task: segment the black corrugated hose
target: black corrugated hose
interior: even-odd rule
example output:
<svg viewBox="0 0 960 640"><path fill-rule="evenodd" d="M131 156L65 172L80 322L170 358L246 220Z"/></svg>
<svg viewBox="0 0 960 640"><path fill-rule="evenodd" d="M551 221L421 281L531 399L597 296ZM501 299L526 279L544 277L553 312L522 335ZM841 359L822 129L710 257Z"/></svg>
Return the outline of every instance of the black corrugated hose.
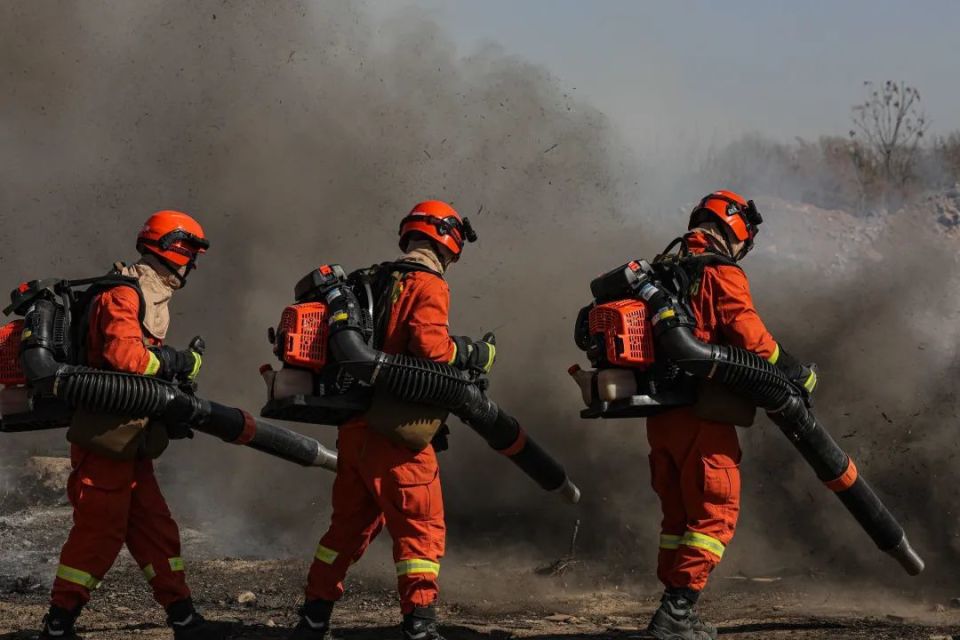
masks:
<svg viewBox="0 0 960 640"><path fill-rule="evenodd" d="M171 424L185 424L193 429L213 435L231 443L245 445L271 455L305 466L317 466L336 471L336 455L312 438L252 417L247 412L196 397L182 390L175 384L154 378L134 374L106 371L56 362L52 349L56 342L52 335L56 305L49 300L41 299L24 316L25 333L30 337L22 345L21 360L26 377L37 394L51 396L74 408L82 408L92 411L134 417L152 417Z"/></svg>
<svg viewBox="0 0 960 640"><path fill-rule="evenodd" d="M374 349L365 342L360 327L361 309L355 296L349 288L341 287L327 295L330 317L337 319L331 326L330 345L335 360L353 376L368 384L384 388L400 401L429 404L449 410L484 438L491 447L508 458L545 490L558 493L572 504L579 501L580 491L567 475L563 467L528 435L514 418L500 408L463 372L452 366L402 354L387 354Z"/></svg>
<svg viewBox="0 0 960 640"><path fill-rule="evenodd" d="M803 393L772 364L753 353L733 346L708 344L697 340L680 306L672 296L648 280L639 288L638 295L647 302L653 314L655 340L666 355L683 369L696 377L717 380L764 409L814 470L818 478L832 490L882 551L894 557L911 576L923 572L924 562L912 548L902 527L885 506L845 452L841 449L813 414Z"/></svg>

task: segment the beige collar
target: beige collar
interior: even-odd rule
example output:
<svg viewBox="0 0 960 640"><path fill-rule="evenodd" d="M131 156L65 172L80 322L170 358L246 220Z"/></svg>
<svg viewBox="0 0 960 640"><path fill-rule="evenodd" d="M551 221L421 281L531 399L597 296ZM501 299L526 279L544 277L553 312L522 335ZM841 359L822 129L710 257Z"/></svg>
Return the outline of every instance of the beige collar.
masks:
<svg viewBox="0 0 960 640"><path fill-rule="evenodd" d="M720 248L724 250L727 256L733 258L743 248L743 243L738 242L731 246L731 243L724 232L718 227L716 223L710 222L704 222L694 230L699 231L711 237L716 240Z"/></svg>
<svg viewBox="0 0 960 640"><path fill-rule="evenodd" d="M171 280L175 281L176 277L172 274L166 275L166 269L150 256L145 255L135 264L122 268L121 273L125 276L132 277L137 279L142 292L145 304L143 326L155 339L164 340L169 328L170 316L168 304L176 287Z"/></svg>
<svg viewBox="0 0 960 640"><path fill-rule="evenodd" d="M430 246L429 242L413 240L408 245L406 253L399 258L399 261L412 262L426 267L442 275L446 269L442 262Z"/></svg>

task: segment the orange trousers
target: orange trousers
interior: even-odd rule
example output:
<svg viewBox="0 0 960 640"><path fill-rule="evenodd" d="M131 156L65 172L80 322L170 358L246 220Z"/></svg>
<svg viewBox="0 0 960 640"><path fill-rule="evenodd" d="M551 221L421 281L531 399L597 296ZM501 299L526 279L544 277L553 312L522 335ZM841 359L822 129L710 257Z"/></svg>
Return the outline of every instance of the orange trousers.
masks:
<svg viewBox="0 0 960 640"><path fill-rule="evenodd" d="M719 563L727 546L733 538L740 509L740 480L739 465L741 453L736 429L733 425L702 420L696 417L690 409L678 409L647 419L652 485L660 499L663 514L658 559L658 578L668 588L684 588L699 592L706 586L710 573Z"/></svg>
<svg viewBox="0 0 960 640"><path fill-rule="evenodd" d="M333 488L331 525L321 539L309 573L306 600L339 600L344 592L343 581L350 565L357 562L385 525L393 540L393 552L403 613L435 603L439 592L438 581L439 563L445 549L445 529L443 501L436 455L431 445L418 454L398 445L363 425L341 428L338 443L338 469Z"/></svg>
<svg viewBox="0 0 960 640"><path fill-rule="evenodd" d="M155 478L151 460L115 461L88 451L76 445L71 446L72 471L68 484L68 496L73 507L74 525L62 550L58 569L52 592L51 604L71 611L87 603L92 590L96 588L115 561L124 544L143 571L152 588L155 600L164 607L191 596L185 580L178 527L171 515Z"/></svg>

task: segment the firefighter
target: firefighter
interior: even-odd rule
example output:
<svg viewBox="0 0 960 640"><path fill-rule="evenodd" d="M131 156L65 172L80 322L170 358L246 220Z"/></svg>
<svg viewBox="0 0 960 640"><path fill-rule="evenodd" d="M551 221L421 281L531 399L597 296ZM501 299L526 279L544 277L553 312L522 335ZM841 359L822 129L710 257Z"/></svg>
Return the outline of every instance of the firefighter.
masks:
<svg viewBox="0 0 960 640"><path fill-rule="evenodd" d="M701 620L694 608L712 570L718 565L734 535L740 506L740 449L735 424L699 417L704 414L693 407L675 409L647 419L652 485L660 500L663 514L658 562L658 577L666 589L648 630L660 640L703 640L716 637L716 627ZM696 320L695 336L705 342L732 345L754 352L780 368L784 374L810 394L818 384L814 365L805 365L785 351L766 328L754 306L745 274L738 264L752 248L762 218L753 203L735 193L721 190L705 196L691 213L687 235L683 237L682 254L705 256L700 271L691 275L689 302Z"/></svg>
<svg viewBox="0 0 960 640"><path fill-rule="evenodd" d="M370 410L340 426L338 441L338 472L333 488L331 525L319 542L309 574L301 620L291 636L293 640L327 639L332 609L344 592L343 581L349 566L359 560L372 540L386 527L392 538L402 615L402 636L408 640L443 640L437 628L438 573L445 546L445 519L436 450L445 448L445 412L424 405L403 405L378 394ZM457 366L463 370L487 373L494 363L496 349L490 336L477 341L448 334L449 289L443 277L446 270L460 258L465 242L477 239L471 227L449 204L435 200L419 203L401 222L399 232L402 255L395 263L386 263L378 270L375 318L375 346L388 353L403 353Z"/></svg>
<svg viewBox="0 0 960 640"><path fill-rule="evenodd" d="M41 639L77 639L74 626L79 613L116 559L124 544L141 568L157 602L164 607L176 640L204 640L223 637L194 608L185 578L178 527L172 517L154 475L153 460L165 450L171 438L192 436L188 429L148 421L77 411L67 432L73 470L68 482L68 496L73 508L74 525L62 550L52 592L50 609L43 623ZM84 364L102 369L140 374L183 383L196 379L203 359L193 349L177 350L163 344L169 325L169 300L184 284L198 257L210 246L199 223L185 213L161 210L150 217L139 233L136 246L142 257L135 265L118 265L89 303L83 322L87 323Z"/></svg>

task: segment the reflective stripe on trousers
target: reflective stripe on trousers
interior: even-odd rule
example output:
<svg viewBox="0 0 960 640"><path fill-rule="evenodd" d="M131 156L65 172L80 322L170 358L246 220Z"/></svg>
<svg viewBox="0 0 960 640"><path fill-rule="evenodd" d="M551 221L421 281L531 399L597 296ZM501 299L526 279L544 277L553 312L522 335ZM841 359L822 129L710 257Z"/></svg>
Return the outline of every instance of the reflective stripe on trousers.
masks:
<svg viewBox="0 0 960 640"><path fill-rule="evenodd" d="M175 572L179 571L181 572L185 570L184 560L180 557L168 558L168 563L171 571ZM142 571L145 577L148 582L154 579L157 575L152 563L142 568Z"/></svg>
<svg viewBox="0 0 960 640"><path fill-rule="evenodd" d="M61 564L60 564L57 571L56 577L71 583L76 584L91 590L98 588L101 583L99 579L86 572Z"/></svg>
<svg viewBox="0 0 960 640"><path fill-rule="evenodd" d="M411 559L401 561L396 563L397 576L401 576L413 574L430 574L435 576L439 575L440 566L439 563L422 559Z"/></svg>
<svg viewBox="0 0 960 640"><path fill-rule="evenodd" d="M659 549L674 550L678 549L684 536L668 534L661 534Z"/></svg>
<svg viewBox="0 0 960 640"><path fill-rule="evenodd" d="M713 554L722 559L725 552L725 545L719 540L707 535L690 531L688 531L682 536L667 534L661 534L660 539L660 549L671 550L677 550L681 546L686 546L693 547L705 550Z"/></svg>
<svg viewBox="0 0 960 640"><path fill-rule="evenodd" d="M339 553L329 548L322 545L318 545L315 555L316 559L328 565L332 565L336 560L339 555Z"/></svg>

